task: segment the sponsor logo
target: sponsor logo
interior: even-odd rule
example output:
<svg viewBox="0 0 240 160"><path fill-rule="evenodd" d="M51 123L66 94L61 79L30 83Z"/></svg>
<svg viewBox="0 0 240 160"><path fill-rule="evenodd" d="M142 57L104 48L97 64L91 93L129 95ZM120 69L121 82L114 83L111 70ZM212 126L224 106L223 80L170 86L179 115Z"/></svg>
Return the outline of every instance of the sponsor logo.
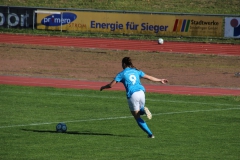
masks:
<svg viewBox="0 0 240 160"><path fill-rule="evenodd" d="M238 20L238 19L233 18L230 22L231 27L233 27L233 34L234 38L235 36L239 36L240 34L240 24Z"/></svg>
<svg viewBox="0 0 240 160"><path fill-rule="evenodd" d="M22 27L27 27L30 25L27 23L29 18L29 14L25 13L27 14L19 14L19 15L15 13L10 13L6 15L4 15L4 14L0 12L0 26L2 26L6 23L11 27L21 26Z"/></svg>
<svg viewBox="0 0 240 160"><path fill-rule="evenodd" d="M214 26L219 25L219 22L215 22L214 20L212 21L205 21L201 20L199 21L191 20L191 24L194 25L203 25Z"/></svg>
<svg viewBox="0 0 240 160"><path fill-rule="evenodd" d="M61 16L61 14L52 14L46 17L41 20L41 24L47 26L59 26L68 24L74 21L75 19L76 21L77 16L76 14L68 12L63 12Z"/></svg>
<svg viewBox="0 0 240 160"><path fill-rule="evenodd" d="M180 19L176 19L175 22L173 30L173 32L188 32L190 24L190 20L182 19L184 20Z"/></svg>
<svg viewBox="0 0 240 160"><path fill-rule="evenodd" d="M204 30L208 28L209 29L216 29L216 28L219 24L219 22L211 21L206 21L200 20L198 21L186 19L176 19L174 24L173 31L174 32L188 32L190 28L191 29L200 29ZM204 27L207 26L209 27ZM214 26L216 27L213 27Z"/></svg>

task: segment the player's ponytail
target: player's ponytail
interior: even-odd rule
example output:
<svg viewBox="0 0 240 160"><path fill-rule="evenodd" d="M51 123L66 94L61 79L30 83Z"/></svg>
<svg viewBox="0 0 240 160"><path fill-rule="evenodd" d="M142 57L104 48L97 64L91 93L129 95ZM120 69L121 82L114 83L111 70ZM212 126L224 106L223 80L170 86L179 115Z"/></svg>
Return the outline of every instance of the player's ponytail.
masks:
<svg viewBox="0 0 240 160"><path fill-rule="evenodd" d="M132 63L132 61L130 57L124 57L122 60L122 64L125 64L126 66L127 67L134 68L138 70Z"/></svg>

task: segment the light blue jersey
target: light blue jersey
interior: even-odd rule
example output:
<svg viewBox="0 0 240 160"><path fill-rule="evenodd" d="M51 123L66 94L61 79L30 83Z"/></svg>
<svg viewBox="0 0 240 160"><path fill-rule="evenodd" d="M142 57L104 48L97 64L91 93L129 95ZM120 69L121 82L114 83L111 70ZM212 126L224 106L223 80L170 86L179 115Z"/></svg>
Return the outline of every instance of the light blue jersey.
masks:
<svg viewBox="0 0 240 160"><path fill-rule="evenodd" d="M117 74L114 80L117 82L122 82L124 85L126 90L127 98L130 98L133 93L141 90L145 92L145 88L142 85L140 79L141 78L146 74L140 70L134 69L136 68L130 68L128 67L124 69L124 70Z"/></svg>

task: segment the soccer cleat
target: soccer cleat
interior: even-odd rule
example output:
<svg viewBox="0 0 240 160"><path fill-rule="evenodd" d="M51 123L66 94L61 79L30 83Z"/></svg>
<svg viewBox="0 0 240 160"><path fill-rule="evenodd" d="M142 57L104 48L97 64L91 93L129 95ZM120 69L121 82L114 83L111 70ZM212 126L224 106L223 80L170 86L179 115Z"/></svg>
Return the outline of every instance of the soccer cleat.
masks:
<svg viewBox="0 0 240 160"><path fill-rule="evenodd" d="M152 119L152 115L148 108L146 107L144 107L144 110L146 115L148 119Z"/></svg>
<svg viewBox="0 0 240 160"><path fill-rule="evenodd" d="M148 138L155 138L155 136L153 135L150 136L149 134Z"/></svg>

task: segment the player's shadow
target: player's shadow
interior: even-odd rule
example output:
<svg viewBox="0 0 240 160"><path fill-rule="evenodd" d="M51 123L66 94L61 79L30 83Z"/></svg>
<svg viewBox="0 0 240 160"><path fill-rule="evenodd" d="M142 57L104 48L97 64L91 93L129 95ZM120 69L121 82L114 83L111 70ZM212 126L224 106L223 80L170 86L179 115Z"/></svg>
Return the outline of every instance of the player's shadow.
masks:
<svg viewBox="0 0 240 160"><path fill-rule="evenodd" d="M105 133L96 133L85 131L87 132L72 131L68 131L64 133L59 133L55 131L49 130L40 130L26 129L22 129L20 130L31 132L47 133L62 134L66 134L81 135L88 135L103 136L109 136L124 137L130 137L132 136L124 135L117 135Z"/></svg>

